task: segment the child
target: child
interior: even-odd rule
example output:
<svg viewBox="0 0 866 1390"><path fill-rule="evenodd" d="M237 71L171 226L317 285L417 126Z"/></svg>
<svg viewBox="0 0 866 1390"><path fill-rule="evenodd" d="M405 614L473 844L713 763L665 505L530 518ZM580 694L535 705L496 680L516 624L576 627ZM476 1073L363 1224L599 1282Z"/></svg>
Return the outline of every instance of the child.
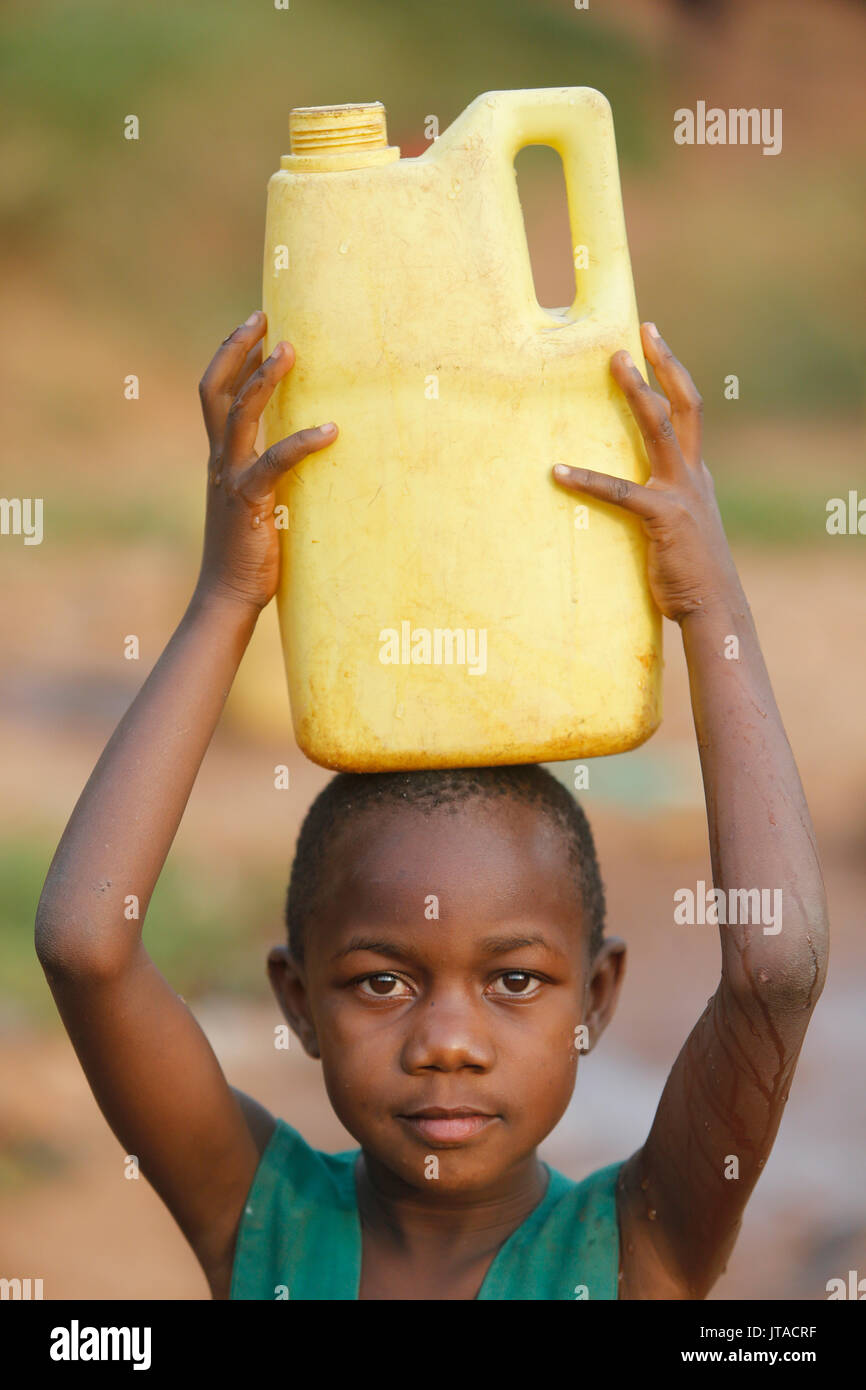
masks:
<svg viewBox="0 0 866 1390"><path fill-rule="evenodd" d="M289 945L271 951L268 970L281 1007L308 1054L321 1059L329 1099L361 1149L334 1156L312 1150L295 1130L229 1086L202 1030L144 950L140 920L127 920L124 900L135 893L143 917L257 616L277 590L278 550L273 514L276 478L338 435L335 425L299 431L256 457L254 446L262 408L295 359L291 345L281 344L261 363L264 314L254 314L223 342L199 385L210 445L204 550L199 578L184 618L104 751L73 813L48 872L37 913L36 948L65 1024L105 1118L173 1213L199 1259L215 1299L702 1299L716 1282L734 1245L744 1208L772 1146L809 1018L825 981L827 908L809 814L701 454L701 405L691 379L649 323L642 325L643 347L666 396L652 391L625 351L610 364L646 441L652 472L645 486L575 467L552 470L562 487L619 505L641 517L648 540L648 578L658 607L682 628L706 797L716 898L781 890L784 914L769 931L756 921L721 925L721 982L670 1071L648 1139L635 1154L575 1184L539 1161L536 1150L570 1102L580 1052L595 1045L616 1009L626 947L603 936L604 901L589 826L570 794L543 769L534 766L335 777L315 802L301 831L287 905ZM738 660L724 655L731 634L740 639Z"/></svg>

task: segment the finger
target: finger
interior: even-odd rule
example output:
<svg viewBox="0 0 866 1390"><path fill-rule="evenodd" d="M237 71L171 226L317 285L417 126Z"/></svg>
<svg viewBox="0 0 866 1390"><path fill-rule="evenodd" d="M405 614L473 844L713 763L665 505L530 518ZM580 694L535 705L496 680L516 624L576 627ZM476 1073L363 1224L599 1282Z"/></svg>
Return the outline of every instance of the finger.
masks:
<svg viewBox="0 0 866 1390"><path fill-rule="evenodd" d="M234 379L227 390L219 392L210 400L207 417L212 447L216 444L222 445L228 413L233 399L252 374L262 364L263 348L261 340L249 351Z"/></svg>
<svg viewBox="0 0 866 1390"><path fill-rule="evenodd" d="M692 466L698 466L702 456L702 422L703 402L690 374L673 354L652 322L642 324L642 337L645 353L652 366L656 376L670 403L672 420L685 460Z"/></svg>
<svg viewBox="0 0 866 1390"><path fill-rule="evenodd" d="M623 350L614 354L611 360L611 373L624 394L644 440L654 475L669 480L675 479L683 473L684 461L670 415L668 401L650 388L628 352Z"/></svg>
<svg viewBox="0 0 866 1390"><path fill-rule="evenodd" d="M199 383L199 392L206 428L212 444L221 438L225 419L226 407L220 396L231 395L231 384L241 369L250 351L263 336L267 326L266 316L260 311L256 311L245 323L238 326L224 341L214 356Z"/></svg>
<svg viewBox="0 0 866 1390"><path fill-rule="evenodd" d="M236 374L229 388L229 393L232 398L237 394L252 374L261 364L263 360L263 344L260 340L251 348L243 362L240 369ZM226 407L226 412L231 401L227 400Z"/></svg>
<svg viewBox="0 0 866 1390"><path fill-rule="evenodd" d="M247 464L254 450L260 417L277 384L294 365L295 355L291 344L279 342L270 355L250 377L233 400L227 412L222 450L223 460L226 465Z"/></svg>
<svg viewBox="0 0 866 1390"><path fill-rule="evenodd" d="M242 484L242 493L252 501L264 500L273 490L277 480L309 454L322 449L334 442L340 432L333 421L315 428L303 429L271 445L251 467Z"/></svg>
<svg viewBox="0 0 866 1390"><path fill-rule="evenodd" d="M599 500L617 505L642 517L651 518L658 516L660 508L659 494L647 487L615 476L582 468L558 464L552 466L555 479L569 490L585 492Z"/></svg>

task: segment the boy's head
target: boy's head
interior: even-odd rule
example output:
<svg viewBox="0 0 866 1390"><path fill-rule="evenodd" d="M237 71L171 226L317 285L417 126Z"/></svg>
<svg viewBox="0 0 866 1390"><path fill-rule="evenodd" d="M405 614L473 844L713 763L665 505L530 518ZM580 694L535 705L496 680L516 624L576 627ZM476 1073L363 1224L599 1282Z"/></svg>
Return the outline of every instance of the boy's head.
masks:
<svg viewBox="0 0 866 1390"><path fill-rule="evenodd" d="M513 1165L527 1159L564 1112L573 1089L578 1053L593 1046L615 1008L624 962L623 943L604 939L604 897L590 827L569 790L538 765L335 776L315 800L301 828L286 903L289 946L271 951L270 975L283 1010L309 1054L321 1057L328 1094L340 1119L365 1151L366 1158L414 1188L428 1188L424 1165L432 1154L439 1158L438 1192L489 1192ZM417 1114L429 1110L468 1110L486 1118Z"/></svg>

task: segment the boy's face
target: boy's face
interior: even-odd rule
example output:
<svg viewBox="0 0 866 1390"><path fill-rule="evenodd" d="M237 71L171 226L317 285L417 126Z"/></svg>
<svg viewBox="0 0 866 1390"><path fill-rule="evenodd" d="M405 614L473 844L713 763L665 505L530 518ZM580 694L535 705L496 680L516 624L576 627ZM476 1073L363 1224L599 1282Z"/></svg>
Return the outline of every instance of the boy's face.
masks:
<svg viewBox="0 0 866 1390"><path fill-rule="evenodd" d="M538 809L504 799L421 812L414 808L368 808L361 812L329 859L334 871L322 914L308 925L305 966L294 967L284 947L271 952L271 979L287 1017L310 1055L321 1057L327 1091L338 1117L372 1161L428 1196L506 1192L518 1169L562 1116L573 1090L581 1035L575 1028L586 1024L592 1047L615 1009L624 963L623 943L609 939L591 965L570 862L560 834ZM429 1111L470 1111L470 1115L424 1115Z"/></svg>

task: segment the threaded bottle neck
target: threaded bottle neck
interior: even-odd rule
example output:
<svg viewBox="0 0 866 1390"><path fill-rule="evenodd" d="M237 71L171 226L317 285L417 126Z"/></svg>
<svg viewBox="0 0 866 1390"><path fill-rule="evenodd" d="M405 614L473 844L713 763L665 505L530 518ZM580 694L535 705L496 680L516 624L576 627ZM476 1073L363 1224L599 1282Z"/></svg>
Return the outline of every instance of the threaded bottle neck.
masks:
<svg viewBox="0 0 866 1390"><path fill-rule="evenodd" d="M387 163L400 158L399 147L388 145L385 106L379 101L367 103L350 103L339 105L295 108L291 110L289 120L291 154L282 157L282 167L299 170L319 170L354 168Z"/></svg>

